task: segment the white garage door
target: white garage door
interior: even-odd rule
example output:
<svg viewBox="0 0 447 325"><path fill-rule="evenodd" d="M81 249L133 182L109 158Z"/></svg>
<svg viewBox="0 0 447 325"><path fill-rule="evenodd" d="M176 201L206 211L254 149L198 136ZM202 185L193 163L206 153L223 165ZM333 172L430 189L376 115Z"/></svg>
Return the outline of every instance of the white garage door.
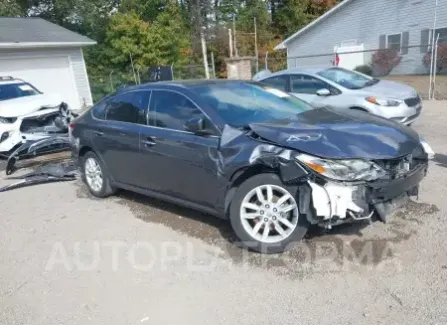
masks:
<svg viewBox="0 0 447 325"><path fill-rule="evenodd" d="M0 75L10 76L22 79L32 84L43 93L47 93L58 94L62 100L68 103L72 108L77 109L80 107L79 99L74 79L69 62L68 57L55 57L50 57L4 59L0 58Z"/></svg>

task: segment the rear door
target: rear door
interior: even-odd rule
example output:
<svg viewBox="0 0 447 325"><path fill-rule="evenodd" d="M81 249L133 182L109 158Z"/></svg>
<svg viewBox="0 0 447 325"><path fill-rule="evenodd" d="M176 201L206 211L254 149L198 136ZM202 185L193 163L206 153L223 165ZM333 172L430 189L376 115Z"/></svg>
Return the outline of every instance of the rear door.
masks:
<svg viewBox="0 0 447 325"><path fill-rule="evenodd" d="M150 94L150 91L143 90L137 91L130 91L116 96L108 100L105 109L104 116L105 122L97 124L97 129L92 130L95 146L99 152L109 172L115 181L127 184L136 185L140 177L138 167L139 150L140 140L140 133L142 126L146 124L146 116Z"/></svg>
<svg viewBox="0 0 447 325"><path fill-rule="evenodd" d="M183 94L175 91L167 90L154 90L151 97L149 115L149 126L144 128L141 133L141 147L142 161L139 168L145 170L143 178L146 187L166 195L189 201L210 208L214 208L218 191L217 186L217 151L219 140L219 132L196 104ZM204 136L194 134L185 130L184 125L187 120L197 117L204 118L206 127L211 130L213 134Z"/></svg>

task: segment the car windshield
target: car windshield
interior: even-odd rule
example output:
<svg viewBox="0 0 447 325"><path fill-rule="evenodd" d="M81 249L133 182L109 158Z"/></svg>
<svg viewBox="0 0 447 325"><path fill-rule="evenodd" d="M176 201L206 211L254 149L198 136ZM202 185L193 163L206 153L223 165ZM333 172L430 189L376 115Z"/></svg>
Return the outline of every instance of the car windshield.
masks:
<svg viewBox="0 0 447 325"><path fill-rule="evenodd" d="M40 93L40 92L29 84L27 83L13 83L9 84L0 84L0 101L1 101L22 97L36 95Z"/></svg>
<svg viewBox="0 0 447 325"><path fill-rule="evenodd" d="M262 122L283 119L292 119L298 114L313 109L309 104L295 97L284 92L258 83L239 82L233 83L220 83L211 85L201 86L195 88L196 93L206 99L209 103L229 125L236 127L244 127L251 123Z"/></svg>
<svg viewBox="0 0 447 325"><path fill-rule="evenodd" d="M357 72L341 68L330 68L317 73L319 75L346 88L351 89L360 89L374 84L378 82L378 79L371 78Z"/></svg>

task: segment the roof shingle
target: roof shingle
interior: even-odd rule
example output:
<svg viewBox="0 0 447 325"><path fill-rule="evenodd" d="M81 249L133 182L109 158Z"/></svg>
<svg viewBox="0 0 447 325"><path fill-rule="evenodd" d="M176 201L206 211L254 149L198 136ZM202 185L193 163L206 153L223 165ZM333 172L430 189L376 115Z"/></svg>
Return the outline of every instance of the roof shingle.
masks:
<svg viewBox="0 0 447 325"><path fill-rule="evenodd" d="M0 44L3 43L68 43L66 44L75 43L82 45L96 44L96 42L87 37L81 35L62 27L47 21L41 18L26 18L4 17L0 17Z"/></svg>

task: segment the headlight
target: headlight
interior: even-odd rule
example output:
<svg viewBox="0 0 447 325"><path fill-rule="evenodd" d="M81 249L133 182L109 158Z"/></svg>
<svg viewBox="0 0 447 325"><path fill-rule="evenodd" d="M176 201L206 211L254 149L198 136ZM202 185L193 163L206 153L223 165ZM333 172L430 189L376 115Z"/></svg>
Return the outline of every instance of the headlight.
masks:
<svg viewBox="0 0 447 325"><path fill-rule="evenodd" d="M361 180L366 181L374 180L386 176L386 171L376 164L372 162L358 159L338 160L332 160L324 159L304 154L298 154L295 158L316 172L331 179L342 181L357 181Z"/></svg>
<svg viewBox="0 0 447 325"><path fill-rule="evenodd" d="M394 99L388 99L373 97L368 97L364 98L369 102L380 106L389 106L393 107L398 106L403 103L402 102L402 101Z"/></svg>
<svg viewBox="0 0 447 325"><path fill-rule="evenodd" d="M12 118L0 117L0 123L5 124L10 124L14 123L17 119L16 117Z"/></svg>

